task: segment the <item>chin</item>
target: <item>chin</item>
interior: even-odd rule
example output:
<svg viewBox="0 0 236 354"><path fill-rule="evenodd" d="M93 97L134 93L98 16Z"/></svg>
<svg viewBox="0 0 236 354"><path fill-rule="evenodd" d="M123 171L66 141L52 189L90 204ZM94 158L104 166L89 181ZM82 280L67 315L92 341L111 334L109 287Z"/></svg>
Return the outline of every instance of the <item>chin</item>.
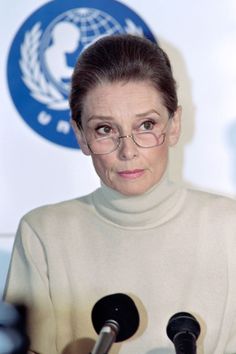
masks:
<svg viewBox="0 0 236 354"><path fill-rule="evenodd" d="M136 185L127 186L126 188L122 187L114 187L112 188L123 195L128 196L138 196L143 194L149 190L152 186L140 186L138 182L137 181Z"/></svg>

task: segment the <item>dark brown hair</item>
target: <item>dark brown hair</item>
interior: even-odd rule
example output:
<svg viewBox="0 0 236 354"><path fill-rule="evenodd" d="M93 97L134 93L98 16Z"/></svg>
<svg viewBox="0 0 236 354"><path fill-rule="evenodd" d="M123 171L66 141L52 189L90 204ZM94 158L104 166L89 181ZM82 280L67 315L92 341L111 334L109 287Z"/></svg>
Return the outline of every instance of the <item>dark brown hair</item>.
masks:
<svg viewBox="0 0 236 354"><path fill-rule="evenodd" d="M81 122L81 115L83 107L83 101L87 93L99 84L106 82L111 83L121 81L148 81L162 94L163 103L171 115L176 111L178 103L176 91L176 84L173 76L170 62L165 52L156 44L146 39L139 37L125 34L123 35L113 35L104 37L98 40L87 48L80 56L76 64L72 78L70 101L70 105L72 117L79 125Z"/></svg>

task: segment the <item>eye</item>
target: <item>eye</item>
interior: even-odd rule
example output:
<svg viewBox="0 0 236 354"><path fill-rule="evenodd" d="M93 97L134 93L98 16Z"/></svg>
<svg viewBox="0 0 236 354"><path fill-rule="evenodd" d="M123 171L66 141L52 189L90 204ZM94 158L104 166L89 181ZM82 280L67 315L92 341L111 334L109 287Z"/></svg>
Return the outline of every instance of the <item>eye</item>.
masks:
<svg viewBox="0 0 236 354"><path fill-rule="evenodd" d="M97 126L95 130L98 135L110 135L112 132L112 127L108 125L104 125L106 124L102 125L99 125L98 128Z"/></svg>
<svg viewBox="0 0 236 354"><path fill-rule="evenodd" d="M148 119L150 120L147 120L143 122L142 123L140 126L140 130L146 131L151 130L153 130L155 125L156 125L156 122L154 120Z"/></svg>

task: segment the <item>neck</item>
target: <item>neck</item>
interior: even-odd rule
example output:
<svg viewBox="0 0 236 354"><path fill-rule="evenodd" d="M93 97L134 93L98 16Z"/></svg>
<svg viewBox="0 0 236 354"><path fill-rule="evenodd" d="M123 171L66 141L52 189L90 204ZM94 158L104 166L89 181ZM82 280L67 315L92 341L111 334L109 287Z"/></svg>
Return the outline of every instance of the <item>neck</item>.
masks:
<svg viewBox="0 0 236 354"><path fill-rule="evenodd" d="M178 189L173 183L169 181L166 174L162 178L159 183L143 194L136 196L125 196L114 190L102 184L102 186L92 194L93 201L96 211L109 222L116 224L122 227L135 229L146 228L151 228L164 222L173 214L181 201L180 194L182 195L182 190Z"/></svg>

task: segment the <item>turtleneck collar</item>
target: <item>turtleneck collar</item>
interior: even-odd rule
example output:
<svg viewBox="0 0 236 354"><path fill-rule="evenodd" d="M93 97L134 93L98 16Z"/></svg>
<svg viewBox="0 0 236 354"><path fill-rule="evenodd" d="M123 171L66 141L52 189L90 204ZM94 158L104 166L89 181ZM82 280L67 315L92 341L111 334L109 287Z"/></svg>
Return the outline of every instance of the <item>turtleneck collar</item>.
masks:
<svg viewBox="0 0 236 354"><path fill-rule="evenodd" d="M94 206L98 214L102 217L106 219L106 221L126 228L139 229L143 229L152 228L167 221L177 213L183 201L185 194L183 190L168 180L166 173L159 183L143 194L136 196L125 196L103 184L91 195Z"/></svg>

